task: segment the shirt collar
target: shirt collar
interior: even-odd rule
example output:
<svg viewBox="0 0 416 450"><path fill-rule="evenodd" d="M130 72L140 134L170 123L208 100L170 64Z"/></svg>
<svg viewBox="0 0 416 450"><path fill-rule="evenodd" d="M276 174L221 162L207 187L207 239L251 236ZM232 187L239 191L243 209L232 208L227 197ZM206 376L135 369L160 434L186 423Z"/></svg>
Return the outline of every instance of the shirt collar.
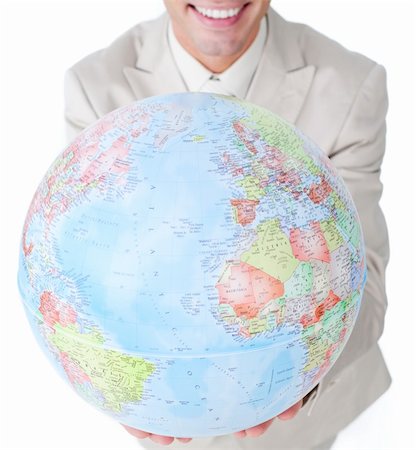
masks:
<svg viewBox="0 0 416 450"><path fill-rule="evenodd" d="M213 76L217 77L227 91L239 98L245 98L263 51L267 36L267 20L263 16L256 38L246 52L227 69L223 72L219 74L214 74L206 68L183 48L175 36L170 19L168 27L168 40L171 52L183 80L189 91L200 91L208 80Z"/></svg>

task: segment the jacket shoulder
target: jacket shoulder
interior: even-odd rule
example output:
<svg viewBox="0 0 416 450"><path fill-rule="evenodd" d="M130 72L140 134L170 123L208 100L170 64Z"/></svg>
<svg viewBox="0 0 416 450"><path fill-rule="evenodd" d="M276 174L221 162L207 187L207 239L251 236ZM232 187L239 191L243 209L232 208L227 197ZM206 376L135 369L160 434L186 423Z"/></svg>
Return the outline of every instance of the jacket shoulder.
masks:
<svg viewBox="0 0 416 450"><path fill-rule="evenodd" d="M144 36L159 22L161 21L162 17L139 23L132 27L117 38L108 46L92 53L86 56L77 62L70 68L78 77L82 81L91 79L96 81L98 80L112 82L122 76L122 69L127 66L134 67L136 63L137 56L143 43Z"/></svg>
<svg viewBox="0 0 416 450"><path fill-rule="evenodd" d="M274 41L273 48L280 53L287 68L290 71L306 65L311 65L315 67L318 73L330 71L333 79L343 80L347 81L360 83L369 73L377 63L369 58L358 52L350 50L335 40L318 31L312 27L302 23L294 22L287 20L277 13L274 9L270 8L268 13L271 35Z"/></svg>
<svg viewBox="0 0 416 450"><path fill-rule="evenodd" d="M311 66L315 67L315 73L303 105L302 110L297 120L297 125L309 136L325 150L328 155L335 151L339 134L351 114L368 114L367 121L374 110L374 105L384 105L386 100L385 69L372 59L358 52L351 50L308 25L287 21L276 14L275 19L271 24L275 29L281 28L276 34L276 49L283 49L283 58L289 71L300 69L306 66ZM365 99L365 106L359 111L353 106L360 100ZM384 110L384 106L380 111L380 115Z"/></svg>
<svg viewBox="0 0 416 450"><path fill-rule="evenodd" d="M289 22L288 26L293 28L294 32L297 36L299 45L305 64L315 66L317 70L322 73L330 73L333 79L344 84L345 88L349 88L354 91L358 88L367 77L372 70L378 63L366 56L356 51L351 50L347 48L340 43L309 26L304 24L294 23Z"/></svg>

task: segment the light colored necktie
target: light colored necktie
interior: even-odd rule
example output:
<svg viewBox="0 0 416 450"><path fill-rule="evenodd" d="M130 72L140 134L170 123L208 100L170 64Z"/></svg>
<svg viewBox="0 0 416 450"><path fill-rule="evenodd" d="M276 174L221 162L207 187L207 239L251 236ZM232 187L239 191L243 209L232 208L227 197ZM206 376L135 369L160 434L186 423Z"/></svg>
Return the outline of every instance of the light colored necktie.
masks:
<svg viewBox="0 0 416 450"><path fill-rule="evenodd" d="M223 84L219 78L214 75L211 75L210 79L204 84L200 90L200 92L208 92L230 96L234 96L233 94L226 89L225 89Z"/></svg>

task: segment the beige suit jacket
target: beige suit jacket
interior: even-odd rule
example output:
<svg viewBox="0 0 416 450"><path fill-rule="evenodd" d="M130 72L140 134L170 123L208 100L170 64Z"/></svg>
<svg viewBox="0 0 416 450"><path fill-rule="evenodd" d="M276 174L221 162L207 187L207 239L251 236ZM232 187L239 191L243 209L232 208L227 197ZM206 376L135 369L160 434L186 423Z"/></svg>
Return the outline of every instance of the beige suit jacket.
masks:
<svg viewBox="0 0 416 450"><path fill-rule="evenodd" d="M246 99L271 110L297 126L326 152L344 179L356 203L364 233L368 270L368 278L357 323L342 354L321 383L316 394L293 420L285 422L276 420L264 436L254 439L235 440L232 436L195 440L185 447L201 450L205 448L232 449L265 449L308 448L323 441L343 428L382 394L388 387L391 380L377 343L382 333L387 303L385 291L385 271L389 254L387 228L379 203L382 190L380 170L385 148L385 118L387 109L386 77L384 68L360 54L351 52L307 26L286 21L270 8L267 16L269 31L265 49L249 90ZM149 96L186 91L186 87L174 62L166 39L168 18L165 13L159 19L138 24L120 37L107 48L89 55L68 70L65 81L66 119L69 137L73 138L83 129L111 110ZM159 447L148 441L142 445L148 448Z"/></svg>

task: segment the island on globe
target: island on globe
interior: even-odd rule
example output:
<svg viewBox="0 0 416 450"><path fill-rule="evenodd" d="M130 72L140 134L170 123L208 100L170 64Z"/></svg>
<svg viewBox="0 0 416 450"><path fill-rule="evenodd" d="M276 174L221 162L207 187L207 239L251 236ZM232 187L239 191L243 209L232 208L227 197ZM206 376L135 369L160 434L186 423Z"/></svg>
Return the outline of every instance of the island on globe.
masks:
<svg viewBox="0 0 416 450"><path fill-rule="evenodd" d="M366 277L365 250L357 212L347 188L324 153L292 125L263 108L238 99L211 94L185 93L148 98L111 112L82 132L55 160L36 191L25 220L21 241L18 283L25 311L37 340L57 370L83 399L123 424L157 434L180 437L196 437L227 434L260 424L284 411L313 389L336 361L349 337L359 310Z"/></svg>

